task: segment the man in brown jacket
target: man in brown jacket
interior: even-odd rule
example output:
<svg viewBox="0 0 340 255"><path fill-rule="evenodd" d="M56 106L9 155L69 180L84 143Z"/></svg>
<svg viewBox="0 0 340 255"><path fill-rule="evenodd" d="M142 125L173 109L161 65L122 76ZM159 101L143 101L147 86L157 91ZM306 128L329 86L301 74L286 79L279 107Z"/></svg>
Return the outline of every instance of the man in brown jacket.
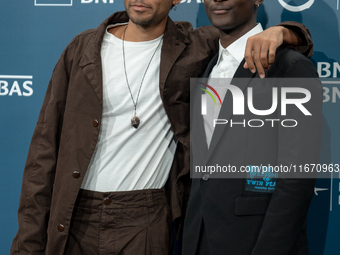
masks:
<svg viewBox="0 0 340 255"><path fill-rule="evenodd" d="M86 31L75 37L63 52L53 72L33 136L24 172L18 217L19 229L12 245L11 254L153 254L157 255L170 254L172 242L172 221L183 216L190 188L189 167L189 79L200 75L217 50L218 33L211 27L205 27L195 30L186 22L174 23L168 16L169 10L181 0L124 0L126 11L113 14L95 29ZM260 57L274 51L284 40L294 44L299 40L294 33L283 27L276 27L255 38L255 42L261 41L264 46L259 52L257 43L249 46L250 50L254 49L255 62L260 73L262 66L269 66ZM287 23L286 25L302 36L307 47L305 54L310 54L311 42L307 31L303 26ZM249 67L253 69L254 63L249 59Z"/></svg>

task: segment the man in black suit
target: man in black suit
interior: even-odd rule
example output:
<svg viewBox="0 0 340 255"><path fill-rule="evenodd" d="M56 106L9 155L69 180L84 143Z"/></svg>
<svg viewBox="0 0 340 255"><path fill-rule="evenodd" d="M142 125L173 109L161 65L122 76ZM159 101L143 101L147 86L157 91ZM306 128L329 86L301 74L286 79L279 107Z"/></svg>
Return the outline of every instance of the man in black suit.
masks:
<svg viewBox="0 0 340 255"><path fill-rule="evenodd" d="M321 142L322 124L322 87L314 66L307 58L291 49L282 47L277 50L274 63L267 73L265 79L242 68L244 62L243 55L247 38L261 31L261 25L256 24L256 11L263 0L204 0L207 14L213 25L220 29L220 51L209 64L203 76L209 79L203 83L208 85L225 78L233 78L230 84L237 88L217 92L222 98L223 103L220 108L215 107L209 114L203 114L202 110L203 93L197 87L193 87L191 144L192 186L184 227L183 250L184 255L202 254L207 255L297 255L308 254L306 227L306 217L313 192L316 174L289 174L282 170L275 173L264 173L242 172L230 173L218 172L217 166L228 166L240 170L245 167L263 170L262 166L280 167L284 169L318 163ZM245 98L253 98L250 104L245 100L243 112L235 103L235 91L242 92ZM294 98L302 104L285 105L280 99L281 93L288 98ZM301 88L295 93L284 93L285 89L291 92L297 87ZM269 110L262 117L256 109L262 111ZM208 166L215 166L214 172L207 171ZM287 78L296 78L287 82ZM273 87L279 91L277 95ZM208 105L208 110L213 108Z"/></svg>

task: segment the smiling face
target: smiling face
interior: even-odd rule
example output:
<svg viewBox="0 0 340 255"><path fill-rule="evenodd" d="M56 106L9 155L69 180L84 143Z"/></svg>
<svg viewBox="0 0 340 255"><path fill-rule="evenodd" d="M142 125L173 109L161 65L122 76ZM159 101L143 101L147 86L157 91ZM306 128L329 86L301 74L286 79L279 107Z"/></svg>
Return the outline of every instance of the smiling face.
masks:
<svg viewBox="0 0 340 255"><path fill-rule="evenodd" d="M212 24L216 27L223 31L230 32L236 30L250 29L254 27L256 23L256 3L262 3L262 1L256 0L205 0L204 3L207 15Z"/></svg>
<svg viewBox="0 0 340 255"><path fill-rule="evenodd" d="M167 19L170 10L173 4L178 4L179 0L124 0L124 5L128 15L131 21L137 25L141 26L146 27L154 25L157 25L166 19Z"/></svg>

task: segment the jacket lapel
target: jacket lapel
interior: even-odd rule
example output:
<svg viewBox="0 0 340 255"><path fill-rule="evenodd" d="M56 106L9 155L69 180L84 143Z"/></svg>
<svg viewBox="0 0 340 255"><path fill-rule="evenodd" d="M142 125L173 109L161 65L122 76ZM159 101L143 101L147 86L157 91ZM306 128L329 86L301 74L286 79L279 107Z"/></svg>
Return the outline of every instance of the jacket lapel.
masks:
<svg viewBox="0 0 340 255"><path fill-rule="evenodd" d="M192 146L192 154L196 156L192 158L195 160L195 165L201 165L201 162L196 162L202 160L204 165L206 161L208 150L204 125L203 117L201 114L201 96L204 92L201 90L195 89L195 86L192 93L193 97L191 105L192 109L192 120L191 127L195 128L191 128ZM216 64L218 59L218 54L216 54L209 63L206 69L201 78L208 78L213 68Z"/></svg>
<svg viewBox="0 0 340 255"><path fill-rule="evenodd" d="M202 165L202 160L204 161L208 153L208 149L206 141L206 137L203 118L201 114L201 96L204 92L198 89L194 89L192 93L193 97L191 104L191 124L190 122L191 128L191 149L192 155L196 156L191 158L195 161L195 165Z"/></svg>
<svg viewBox="0 0 340 255"><path fill-rule="evenodd" d="M205 71L202 76L202 78L209 78L209 76L212 71L212 70L216 64L218 59L218 54L216 54L209 63Z"/></svg>
<svg viewBox="0 0 340 255"><path fill-rule="evenodd" d="M126 12L117 12L109 17L95 29L93 36L87 45L80 60L79 66L82 67L84 73L92 85L95 92L101 104L103 103L103 87L102 74L101 51L101 46L106 29L109 24L120 23L126 23L129 19Z"/></svg>
<svg viewBox="0 0 340 255"><path fill-rule="evenodd" d="M233 112L233 97L229 89L223 101L223 104L218 117L220 119L224 119L228 120L228 124L224 125L216 125L212 138L206 162L207 163L221 139L222 134L226 131L230 122ZM246 60L243 59L236 72L232 80L231 79L231 84L236 86L240 88L244 92L252 78L257 74L253 74L250 70L242 68ZM246 103L246 97L245 100Z"/></svg>
<svg viewBox="0 0 340 255"><path fill-rule="evenodd" d="M186 47L186 44L190 43L185 35L180 32L177 28L174 22L168 17L167 25L164 32L163 43L161 52L160 73L159 86L160 90L161 98L164 99L164 89L165 83L169 73L175 62Z"/></svg>

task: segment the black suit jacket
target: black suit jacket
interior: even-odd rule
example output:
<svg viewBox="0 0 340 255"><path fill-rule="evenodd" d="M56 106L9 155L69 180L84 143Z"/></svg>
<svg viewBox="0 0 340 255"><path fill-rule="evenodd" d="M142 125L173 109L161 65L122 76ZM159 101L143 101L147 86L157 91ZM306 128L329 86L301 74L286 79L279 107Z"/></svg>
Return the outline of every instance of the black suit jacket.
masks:
<svg viewBox="0 0 340 255"><path fill-rule="evenodd" d="M246 173L239 178L213 178L219 175L203 173L200 179L193 179L192 186L184 228L183 255L196 254L203 222L206 240L211 254L246 255L267 255L308 254L306 227L306 216L313 193L315 178L314 174L307 179L287 178L282 174L276 180L275 190L259 191L248 185L249 177ZM280 102L276 111L268 116L258 116L251 113L246 105L244 116L233 115L233 99L229 90L226 95L218 118L241 122L246 119L245 127L238 125L231 127L227 125L217 125L214 132L209 150L207 149L202 117L200 113L193 113L192 118L191 144L193 169L197 166L226 166L230 165L238 167L253 165L257 166L270 164L272 166L278 165L289 166L318 163L321 142L322 124L322 86L314 66L307 58L291 49L282 47L277 50L275 63L266 74L267 79L280 77L311 78L307 84L300 84L311 92L312 96L309 102L303 105L313 114L307 118L296 106L287 106L287 115L281 117L281 107ZM269 109L272 104L272 90L271 81L267 85L257 85L258 76L243 68L244 60L236 71L232 84L237 86L243 91L247 99L247 88L253 87L253 101L255 109ZM294 119L298 121L298 125L293 128L284 127L277 121L273 128L270 121L260 128L251 127L246 123L250 119ZM219 56L215 56L208 66L203 77L208 77ZM193 109L200 109L200 95L193 96ZM277 79L274 85L280 91L281 87L296 86L296 82L291 84L281 84ZM243 78L241 82L234 78Z"/></svg>

